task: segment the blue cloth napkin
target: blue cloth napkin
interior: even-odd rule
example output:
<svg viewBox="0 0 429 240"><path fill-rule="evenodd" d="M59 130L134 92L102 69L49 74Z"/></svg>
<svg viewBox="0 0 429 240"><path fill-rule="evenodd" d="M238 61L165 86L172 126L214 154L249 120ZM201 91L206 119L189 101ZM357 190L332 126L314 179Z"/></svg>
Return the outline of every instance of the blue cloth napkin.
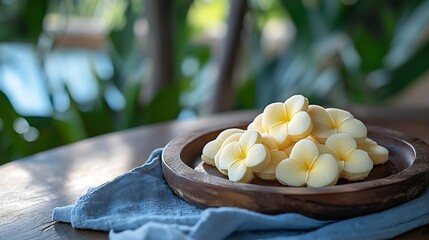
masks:
<svg viewBox="0 0 429 240"><path fill-rule="evenodd" d="M170 189L164 180L161 167L161 157L162 149L155 149L144 165L122 175L100 186L91 189L79 199L75 205L55 208L52 215L53 221L70 222L74 228L110 231L109 235L110 239L174 239L278 239L382 239L391 238L415 228L429 223L429 191L427 190L419 197L401 205L376 213L340 221L325 221L313 219L299 214L289 213L274 215L266 215L238 208L225 207L217 208L199 209L177 197Z"/></svg>

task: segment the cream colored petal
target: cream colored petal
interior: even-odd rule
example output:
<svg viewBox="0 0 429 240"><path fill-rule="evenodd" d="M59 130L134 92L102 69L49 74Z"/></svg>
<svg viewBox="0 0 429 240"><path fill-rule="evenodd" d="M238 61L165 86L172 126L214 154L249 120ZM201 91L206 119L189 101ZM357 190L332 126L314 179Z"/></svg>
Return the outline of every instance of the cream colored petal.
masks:
<svg viewBox="0 0 429 240"><path fill-rule="evenodd" d="M377 142L370 138L367 138L365 142L368 142L373 144L377 144Z"/></svg>
<svg viewBox="0 0 429 240"><path fill-rule="evenodd" d="M246 158L244 159L244 163L246 167L250 168L251 170L255 172L259 172L263 170L267 167L269 163L271 158L270 153L266 147L262 144L255 144L248 150L246 154Z"/></svg>
<svg viewBox="0 0 429 240"><path fill-rule="evenodd" d="M337 132L334 125L334 122L331 116L323 107L316 105L310 105L308 111L307 111L311 118L312 118L313 124L313 129L311 133L311 136L315 138L318 142L324 143L329 136L336 133Z"/></svg>
<svg viewBox="0 0 429 240"><path fill-rule="evenodd" d="M336 158L338 167L339 174L341 174L343 172L345 164L345 162L341 160L337 159Z"/></svg>
<svg viewBox="0 0 429 240"><path fill-rule="evenodd" d="M263 115L262 113L258 115L248 127L247 129L252 129L257 131L262 134L268 132L268 129L263 126L262 123L262 115Z"/></svg>
<svg viewBox="0 0 429 240"><path fill-rule="evenodd" d="M327 108L326 110L331 116L335 124L335 126L337 126L343 122L345 120L349 118L354 118L352 114L347 111L341 109L333 108Z"/></svg>
<svg viewBox="0 0 429 240"><path fill-rule="evenodd" d="M314 159L318 157L319 153L317 145L313 141L306 139L302 139L296 143L291 152L290 157L291 158L295 159L301 162L310 168L311 165Z"/></svg>
<svg viewBox="0 0 429 240"><path fill-rule="evenodd" d="M362 142L357 144L357 148L362 150L366 151L371 148L378 145L375 141L369 138L366 138L365 141Z"/></svg>
<svg viewBox="0 0 429 240"><path fill-rule="evenodd" d="M243 133L236 133L234 134L233 134L224 140L221 146L221 149L225 147L227 145L232 142L238 142L241 137Z"/></svg>
<svg viewBox="0 0 429 240"><path fill-rule="evenodd" d="M344 166L344 162L337 157L337 153L332 150L332 149L327 146L323 144L317 144L319 152L319 154L329 154L333 156L336 160L337 162L339 174L343 170Z"/></svg>
<svg viewBox="0 0 429 240"><path fill-rule="evenodd" d="M367 138L363 143L359 144L358 145L358 149L360 149L367 152L373 162L374 165L383 164L388 160L389 151L385 148L384 147L377 144L376 142L369 138Z"/></svg>
<svg viewBox="0 0 429 240"><path fill-rule="evenodd" d="M302 162L301 161L290 158L289 158L280 162L276 168L275 174L277 179L281 184L286 185L299 187L300 186L305 186L307 177L308 167Z"/></svg>
<svg viewBox="0 0 429 240"><path fill-rule="evenodd" d="M269 129L269 133L273 138L276 142L278 144L279 148L283 148L283 146L285 146L289 145L291 140L289 138L287 130L287 124L280 124L274 126Z"/></svg>
<svg viewBox="0 0 429 240"><path fill-rule="evenodd" d="M270 151L271 158L270 162L266 168L262 171L258 173L258 177L265 180L269 180L271 181L276 180L275 175L275 170L278 164L282 161L287 158L287 156L283 151L273 150L274 151Z"/></svg>
<svg viewBox="0 0 429 240"><path fill-rule="evenodd" d="M261 142L262 140L262 138L260 134L255 130L248 130L244 132L240 138L239 142L242 150L244 152L246 152L254 145Z"/></svg>
<svg viewBox="0 0 429 240"><path fill-rule="evenodd" d="M322 143L326 142L326 139L330 136L337 133L337 129L336 128L332 128L330 124L323 122L313 122L313 129L310 135L318 141Z"/></svg>
<svg viewBox="0 0 429 240"><path fill-rule="evenodd" d="M367 129L366 127L360 120L352 118L349 118L341 123L337 128L338 132L345 133L346 133L350 135L354 138L356 142L364 142L367 136Z"/></svg>
<svg viewBox="0 0 429 240"><path fill-rule="evenodd" d="M347 179L349 181L357 181L365 179L369 175L370 171L365 172L361 173L349 173L345 171L344 171L340 173L341 177Z"/></svg>
<svg viewBox="0 0 429 240"><path fill-rule="evenodd" d="M267 133L263 133L262 136L262 141L260 142L266 146L268 150L278 150L279 148L278 144L276 142L273 138L272 136Z"/></svg>
<svg viewBox="0 0 429 240"><path fill-rule="evenodd" d="M279 145L279 149L284 149L288 147L292 142L290 138L288 138L280 144Z"/></svg>
<svg viewBox="0 0 429 240"><path fill-rule="evenodd" d="M325 145L331 149L336 153L336 157L340 160L345 160L349 153L357 148L357 146L355 141L350 135L342 133L338 133L340 134L335 134L330 136L327 140L325 144Z"/></svg>
<svg viewBox="0 0 429 240"><path fill-rule="evenodd" d="M214 158L210 158L204 155L201 155L201 160L205 163L212 166L215 166L215 163Z"/></svg>
<svg viewBox="0 0 429 240"><path fill-rule="evenodd" d="M237 160L243 160L245 157L241 151L240 146L238 142L232 142L223 148L218 161L219 161L219 169L224 170L222 171L227 171L230 165L231 164Z"/></svg>
<svg viewBox="0 0 429 240"><path fill-rule="evenodd" d="M218 139L222 141L224 141L230 136L237 133L243 133L244 131L244 130L236 128L229 128L231 129L227 129L221 132L216 139Z"/></svg>
<svg viewBox="0 0 429 240"><path fill-rule="evenodd" d="M278 103L274 103L270 104L264 109L262 119L262 125L269 129L275 125L286 122L288 121L286 112L285 107L283 103L277 102Z"/></svg>
<svg viewBox="0 0 429 240"><path fill-rule="evenodd" d="M284 104L285 104L286 108L286 112L289 119L293 117L294 115L295 114L301 111L306 111L308 108L308 99L301 95L294 95L287 99Z"/></svg>
<svg viewBox="0 0 429 240"><path fill-rule="evenodd" d="M246 170L246 174L245 176L241 182L248 183L252 181L254 177L254 173L248 169Z"/></svg>
<svg viewBox="0 0 429 240"><path fill-rule="evenodd" d="M309 106L307 111L311 118L312 118L313 122L322 122L329 126L333 127L333 120L331 116L327 111L327 110L322 107L318 105L309 105Z"/></svg>
<svg viewBox="0 0 429 240"><path fill-rule="evenodd" d="M332 149L327 146L323 144L317 144L318 150L320 155L321 154L329 154L334 156L335 158L336 154Z"/></svg>
<svg viewBox="0 0 429 240"><path fill-rule="evenodd" d="M236 161L232 163L228 169L228 176L229 180L239 182L249 182L253 179L252 178L248 178L250 177L248 176L252 174L251 170L246 167L243 163L243 161Z"/></svg>
<svg viewBox="0 0 429 240"><path fill-rule="evenodd" d="M206 163L210 165L215 165L214 160L215 155L216 155L220 148L223 142L217 139L216 139L212 141L211 141L205 145L202 151L202 154L201 159Z"/></svg>
<svg viewBox="0 0 429 240"><path fill-rule="evenodd" d="M292 142L289 146L284 149L283 150L288 157L290 156L292 150L296 143L297 142Z"/></svg>
<svg viewBox="0 0 429 240"><path fill-rule="evenodd" d="M227 173L227 169L220 169L219 164L219 159L222 151L225 146L232 142L238 142L240 138L243 133L240 132L238 133L233 134L230 136L224 141L223 142L219 150L215 156L214 159L215 166L224 174L226 175Z"/></svg>
<svg viewBox="0 0 429 240"><path fill-rule="evenodd" d="M338 166L336 159L332 155L328 154L322 154L315 160L313 164L311 169L310 169L308 178L307 185L311 187L319 187L331 185L335 184L339 176Z"/></svg>
<svg viewBox="0 0 429 240"><path fill-rule="evenodd" d="M343 171L350 173L356 174L363 173L370 171L373 167L373 164L369 156L365 151L357 149L358 150L355 150L350 153L345 161L344 169Z"/></svg>
<svg viewBox="0 0 429 240"><path fill-rule="evenodd" d="M219 157L222 150L222 148L215 157L214 161L215 163L215 165L219 172L220 172L225 175L227 175L227 169L222 169L221 170L219 161L220 157Z"/></svg>
<svg viewBox="0 0 429 240"><path fill-rule="evenodd" d="M306 137L311 133L313 126L312 121L310 117L307 112L302 111L295 114L287 126L287 131L292 141L297 141Z"/></svg>
<svg viewBox="0 0 429 240"><path fill-rule="evenodd" d="M219 162L220 156L223 150L223 148L221 148L215 156L214 160L215 166L219 169L220 169L219 164Z"/></svg>
<svg viewBox="0 0 429 240"><path fill-rule="evenodd" d="M276 166L283 160L287 158L288 158L288 157L285 152L278 150L273 150L275 151L270 151L271 155L271 159L273 162L268 165Z"/></svg>

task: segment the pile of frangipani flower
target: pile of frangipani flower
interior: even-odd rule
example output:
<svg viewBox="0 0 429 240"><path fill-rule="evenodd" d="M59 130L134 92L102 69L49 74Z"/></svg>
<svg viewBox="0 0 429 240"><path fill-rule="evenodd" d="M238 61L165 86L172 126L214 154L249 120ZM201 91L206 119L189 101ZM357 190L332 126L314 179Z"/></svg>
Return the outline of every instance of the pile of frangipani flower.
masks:
<svg viewBox="0 0 429 240"><path fill-rule="evenodd" d="M203 149L201 158L207 164L215 166L221 173L227 175L230 180L240 182L250 182L253 178L258 177L265 180L278 181L282 184L290 186L322 187L336 184L339 177L351 181L361 180L367 177L374 165L385 163L388 159L388 150L367 137L367 127L347 111L334 108L326 108L316 105L309 105L308 99L301 95L295 95L287 99L284 103L278 102L270 104L248 125L247 130L235 128L227 129L220 133L216 139L206 144Z"/></svg>

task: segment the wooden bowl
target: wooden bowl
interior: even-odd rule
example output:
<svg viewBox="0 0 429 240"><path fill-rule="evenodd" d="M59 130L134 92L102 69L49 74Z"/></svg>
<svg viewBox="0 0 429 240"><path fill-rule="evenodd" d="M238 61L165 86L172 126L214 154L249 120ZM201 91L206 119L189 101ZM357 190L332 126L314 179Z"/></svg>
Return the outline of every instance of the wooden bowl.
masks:
<svg viewBox="0 0 429 240"><path fill-rule="evenodd" d="M201 207L218 207L223 206L238 207L269 214L293 212L320 219L341 219L353 217L383 210L410 200L418 196L427 188L429 180L429 146L421 140L390 129L372 126L368 126L368 136L389 150L389 160L386 164L374 166L368 178L359 182L339 181L338 185L318 188L290 187L284 186L276 182L266 181L256 178L250 183L242 183L230 181L215 168L202 162L200 157L204 145L215 138L223 129L196 132L174 139L165 147L162 157L162 162L164 177L171 188L178 196L192 204Z"/></svg>

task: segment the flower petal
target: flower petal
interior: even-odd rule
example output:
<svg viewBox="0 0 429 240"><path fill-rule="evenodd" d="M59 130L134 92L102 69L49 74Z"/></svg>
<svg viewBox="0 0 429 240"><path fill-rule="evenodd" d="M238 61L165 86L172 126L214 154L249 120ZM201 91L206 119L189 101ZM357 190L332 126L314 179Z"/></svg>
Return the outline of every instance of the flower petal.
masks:
<svg viewBox="0 0 429 240"><path fill-rule="evenodd" d="M271 158L270 153L267 149L263 144L255 144L248 150L246 154L246 158L244 160L244 165L249 168L255 172L259 172L266 168L266 167L269 163Z"/></svg>
<svg viewBox="0 0 429 240"><path fill-rule="evenodd" d="M289 145L291 141L288 136L287 128L287 124L281 124L274 126L269 129L269 133L273 138L276 142L278 144L279 148L283 148Z"/></svg>
<svg viewBox="0 0 429 240"><path fill-rule="evenodd" d="M268 104L270 105L266 106L263 112L262 121L262 125L269 129L273 126L279 124L279 123L283 123L288 121L284 104L279 102L275 102L277 103Z"/></svg>
<svg viewBox="0 0 429 240"><path fill-rule="evenodd" d="M310 135L318 141L322 143L326 142L326 139L330 136L337 133L337 129L336 128L332 128L328 123L322 122L313 122L313 129Z"/></svg>
<svg viewBox="0 0 429 240"><path fill-rule="evenodd" d="M262 118L263 114L261 113L253 120L251 124L249 124L247 129L249 130L252 129L257 131L262 134L268 132L268 128L264 127L262 123Z"/></svg>
<svg viewBox="0 0 429 240"><path fill-rule="evenodd" d="M331 149L337 154L334 156L340 160L345 160L351 151L356 149L357 145L355 141L350 135L343 133L338 133L340 134L335 134L329 137L326 142L325 145Z"/></svg>
<svg viewBox="0 0 429 240"><path fill-rule="evenodd" d="M207 164L215 166L215 157L224 144L225 140L229 138L231 136L235 134L240 133L239 137L244 131L244 130L236 128L230 128L232 129L227 129L223 131L219 134L215 140L211 141L205 145L202 151L202 154L201 159ZM229 139L230 142L233 139Z"/></svg>
<svg viewBox="0 0 429 240"><path fill-rule="evenodd" d="M275 171L276 178L281 184L286 185L299 187L300 186L305 186L306 184L307 173L308 169L306 165L302 162L298 160L290 158L289 158L280 162L276 168L276 173Z"/></svg>
<svg viewBox="0 0 429 240"><path fill-rule="evenodd" d="M237 128L229 128L231 129L227 129L221 132L216 139L218 139L222 141L224 141L230 136L237 133L243 133L244 131L244 130Z"/></svg>
<svg viewBox="0 0 429 240"><path fill-rule="evenodd" d="M315 138L318 142L324 143L329 136L336 133L337 132L334 125L334 122L331 116L323 107L316 105L310 105L307 111L311 118L313 122L313 129L311 133L311 136Z"/></svg>
<svg viewBox="0 0 429 240"><path fill-rule="evenodd" d="M278 150L278 145L271 135L270 135L267 133L263 133L262 136L262 141L260 142L266 146L268 150Z"/></svg>
<svg viewBox="0 0 429 240"><path fill-rule="evenodd" d="M236 161L232 163L228 169L228 176L229 180L239 182L249 182L252 180L253 176L253 174L251 170L246 167L243 163L243 161Z"/></svg>
<svg viewBox="0 0 429 240"><path fill-rule="evenodd" d="M274 151L270 151L271 159L267 167L262 171L258 173L258 175L261 179L273 181L274 180L276 180L275 175L275 170L278 164L282 161L287 158L287 155L282 151L276 150L272 150Z"/></svg>
<svg viewBox="0 0 429 240"><path fill-rule="evenodd" d="M340 124L345 120L349 118L354 118L352 114L347 111L341 109L333 108L327 108L326 110L331 116L334 122L336 127Z"/></svg>
<svg viewBox="0 0 429 240"><path fill-rule="evenodd" d="M227 174L227 170L225 169L223 169L223 170L219 168L219 159L222 152L225 146L232 142L238 142L242 134L243 133L235 133L230 136L224 141L223 142L219 150L215 156L214 159L215 166L219 169L219 171L223 173L223 174Z"/></svg>
<svg viewBox="0 0 429 240"><path fill-rule="evenodd" d="M317 144L318 150L319 150L319 154L328 154L333 156L337 162L338 168L338 172L341 173L344 167L344 162L336 157L337 155L332 149L327 146L323 144Z"/></svg>
<svg viewBox="0 0 429 240"><path fill-rule="evenodd" d="M284 149L283 150L288 157L289 157L293 148L296 144L296 142L291 142L291 144L287 147Z"/></svg>
<svg viewBox="0 0 429 240"><path fill-rule="evenodd" d="M311 118L312 118L313 122L323 122L330 126L333 126L333 120L331 116L327 111L326 109L318 105L310 105L307 111Z"/></svg>
<svg viewBox="0 0 429 240"><path fill-rule="evenodd" d="M336 159L332 155L328 154L322 154L315 160L309 172L309 176L308 178L307 185L311 187L319 187L331 185L335 184L339 176L338 165Z"/></svg>
<svg viewBox="0 0 429 240"><path fill-rule="evenodd" d="M238 142L232 142L223 148L218 161L219 161L219 169L222 170L227 171L230 165L237 160L243 160L245 157L241 151L240 146Z"/></svg>
<svg viewBox="0 0 429 240"><path fill-rule="evenodd" d="M376 142L369 138L368 138L362 143L358 144L358 148L367 152L373 162L374 165L381 164L385 163L388 159L389 151L385 148L384 147L377 144Z"/></svg>
<svg viewBox="0 0 429 240"><path fill-rule="evenodd" d="M234 134L233 134L224 140L221 146L221 149L225 147L227 145L232 142L238 142L241 137L243 133L236 133Z"/></svg>
<svg viewBox="0 0 429 240"><path fill-rule="evenodd" d="M247 130L252 130L250 129L256 130L256 128L253 121L247 126Z"/></svg>
<svg viewBox="0 0 429 240"><path fill-rule="evenodd" d="M342 171L345 171L349 173L357 173L355 174L364 173L369 171L373 168L373 164L369 156L365 151L357 149L358 150L355 150L350 153L345 161L344 170Z"/></svg>
<svg viewBox="0 0 429 240"><path fill-rule="evenodd" d="M219 172L220 172L225 175L228 175L228 171L224 169L222 169L221 170L219 161L220 157L216 157L218 158L215 158L214 163L215 161L215 165ZM216 156L218 156L217 154Z"/></svg>
<svg viewBox="0 0 429 240"><path fill-rule="evenodd" d="M289 119L290 119L297 113L301 111L306 111L308 108L308 99L301 95L294 95L287 99L284 104L286 107L286 112Z"/></svg>
<svg viewBox="0 0 429 240"><path fill-rule="evenodd" d="M311 132L313 127L312 121L308 113L304 111L300 111L295 114L287 126L287 131L292 141L297 141L308 136Z"/></svg>
<svg viewBox="0 0 429 240"><path fill-rule="evenodd" d="M338 131L342 133L346 133L350 135L354 138L356 142L364 142L367 136L367 129L363 123L360 120L352 118L350 118L345 120L337 127Z"/></svg>
<svg viewBox="0 0 429 240"><path fill-rule="evenodd" d="M304 164L309 168L311 165L314 159L318 158L319 152L316 143L310 140L306 139L302 139L296 143L291 152L290 157L291 158L295 159L302 162Z"/></svg>
<svg viewBox="0 0 429 240"><path fill-rule="evenodd" d="M211 165L215 165L214 160L215 155L216 155L220 148L222 144L222 141L218 139L214 139L216 140L211 141L205 145L202 151L202 154L201 158L205 163Z"/></svg>
<svg viewBox="0 0 429 240"><path fill-rule="evenodd" d="M260 134L255 130L248 130L244 132L240 138L239 142L242 150L244 153L246 152L254 145L261 142L262 138Z"/></svg>
<svg viewBox="0 0 429 240"><path fill-rule="evenodd" d="M336 153L330 148L327 146L323 144L317 144L318 150L320 155L321 154L329 154L334 156L335 158Z"/></svg>

